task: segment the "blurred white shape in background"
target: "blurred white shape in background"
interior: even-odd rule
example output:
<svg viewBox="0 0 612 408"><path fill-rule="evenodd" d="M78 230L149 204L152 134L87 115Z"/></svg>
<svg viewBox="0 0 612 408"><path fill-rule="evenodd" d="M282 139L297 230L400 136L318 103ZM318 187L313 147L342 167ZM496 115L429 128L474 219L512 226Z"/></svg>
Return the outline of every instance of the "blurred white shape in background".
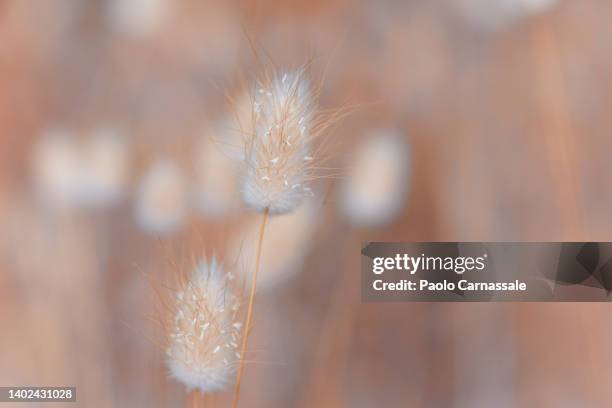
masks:
<svg viewBox="0 0 612 408"><path fill-rule="evenodd" d="M195 173L194 199L197 210L205 217L211 219L221 219L236 206L238 195L238 168L234 150L236 150L227 137L223 138L224 132L218 132L203 138L197 147L194 160ZM215 134L219 134L221 141L214 138Z"/></svg>
<svg viewBox="0 0 612 408"><path fill-rule="evenodd" d="M452 0L452 4L461 17L476 28L485 31L493 31L497 29L503 28L518 20L529 17L536 14L545 12L558 4L558 0Z"/></svg>
<svg viewBox="0 0 612 408"><path fill-rule="evenodd" d="M116 131L109 129L98 129L84 144L82 157L81 183L79 194L79 200L84 207L104 207L116 204L122 197L128 181L128 151L125 141Z"/></svg>
<svg viewBox="0 0 612 408"><path fill-rule="evenodd" d="M258 290L268 290L298 274L301 270L302 263L310 246L311 240L318 225L318 205L310 200L306 200L297 210L292 213L270 217L265 229L261 259L261 267L258 277ZM256 251L261 221L261 216L256 216L249 222L242 233L235 235L234 239L228 243L228 252L227 263L232 264L235 260L237 273L249 285L256 259Z"/></svg>
<svg viewBox="0 0 612 408"><path fill-rule="evenodd" d="M141 181L137 192L136 203L136 218L140 227L147 232L159 234L166 234L174 232L182 227L186 215L187 203L187 184L183 174L175 162L168 159L158 159L148 170Z"/></svg>
<svg viewBox="0 0 612 408"><path fill-rule="evenodd" d="M111 22L114 28L127 35L135 37L146 37L154 34L160 30L169 12L171 2L167 0L113 0L109 5Z"/></svg>
<svg viewBox="0 0 612 408"><path fill-rule="evenodd" d="M377 227L391 222L404 208L409 190L410 180L409 168L411 163L411 151L407 141L401 134L393 130L379 130L366 137L350 157L351 163L348 167L348 175L341 183L339 202L341 212L350 223L361 227Z"/></svg>
<svg viewBox="0 0 612 408"><path fill-rule="evenodd" d="M47 129L34 147L33 158L33 173L36 190L39 196L45 203L54 207L70 207L76 204L79 189L81 165L77 145L73 136L69 131L61 129Z"/></svg>
<svg viewBox="0 0 612 408"><path fill-rule="evenodd" d="M125 190L128 174L128 161L127 146L118 133L110 130L97 130L90 138L77 139L72 132L67 130L49 129L44 132L34 148L33 161L33 172L37 193L46 204L56 208L74 208L97 209L107 207L117 203L121 198Z"/></svg>
<svg viewBox="0 0 612 408"><path fill-rule="evenodd" d="M537 13L544 12L558 4L558 0L522 0L521 2L525 11L529 13Z"/></svg>

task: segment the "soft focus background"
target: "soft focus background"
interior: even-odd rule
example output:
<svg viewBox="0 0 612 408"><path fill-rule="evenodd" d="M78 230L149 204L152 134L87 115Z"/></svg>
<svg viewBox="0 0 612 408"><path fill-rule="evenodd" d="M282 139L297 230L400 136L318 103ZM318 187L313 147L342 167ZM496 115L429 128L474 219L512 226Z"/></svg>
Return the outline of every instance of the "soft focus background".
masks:
<svg viewBox="0 0 612 408"><path fill-rule="evenodd" d="M313 80L322 83L320 105L325 109L353 106L352 114L332 130L332 166L344 169L340 178L317 185L315 197L294 215L272 221L266 243L251 348L254 363L247 366L241 405L247 407L611 407L612 317L607 304L361 304L359 300L359 251L361 241L489 240L494 241L612 240L612 137L612 55L610 51L612 3L605 0L276 1L114 0L3 0L0 11L0 385L77 385L79 407L177 407L188 401L183 386L167 378L152 280L169 281L178 270L192 267L194 258L216 254L237 274L250 273L249 237L259 217L240 206L233 166L208 142L229 137L231 111L239 105L240 86L259 70L255 54L279 67L299 67L311 59ZM374 180L360 179L364 172L350 173L362 161L386 175ZM359 159L371 150L369 140L385 140L376 157ZM211 397L208 406L227 406L230 393ZM387 204L367 201L388 193Z"/></svg>

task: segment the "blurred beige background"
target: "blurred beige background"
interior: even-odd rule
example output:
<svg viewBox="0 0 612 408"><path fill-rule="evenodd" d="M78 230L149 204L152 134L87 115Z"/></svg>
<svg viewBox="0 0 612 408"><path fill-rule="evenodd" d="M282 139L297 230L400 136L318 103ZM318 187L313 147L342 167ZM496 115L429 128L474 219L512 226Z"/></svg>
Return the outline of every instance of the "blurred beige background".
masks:
<svg viewBox="0 0 612 408"><path fill-rule="evenodd" d="M312 71L322 82L321 107L359 106L334 129L333 166L350 167L354 149L376 129L394 129L411 147L409 192L399 214L385 225L358 227L348 222L337 202L339 179L321 186L315 225L288 276L258 294L252 347L257 363L247 366L241 401L244 407L610 407L612 321L607 304L360 304L358 295L359 248L362 241L506 241L611 240L612 126L608 107L612 106L611 3L601 0L288 1L212 2L155 0L32 1L4 0L0 10L0 385L76 385L82 407L165 407L186 404L184 387L166 377L162 334L154 321L157 305L148 279L165 279L203 254L230 258L227 246L256 217L237 204L228 215L205 215L186 204L199 174L192 155L207 131L228 119L226 95L259 68L250 42L278 66L299 67L312 58ZM173 163L158 205L181 215L153 225L138 212L144 178L159 159ZM109 128L118 143L100 149L87 144L92 134ZM74 174L103 180L97 188L73 195ZM231 395L219 394L208 399L208 406L227 406ZM46 146L49 132L63 132L60 145ZM60 152L51 159L40 159L40 151ZM285 239L270 246L282 253Z"/></svg>

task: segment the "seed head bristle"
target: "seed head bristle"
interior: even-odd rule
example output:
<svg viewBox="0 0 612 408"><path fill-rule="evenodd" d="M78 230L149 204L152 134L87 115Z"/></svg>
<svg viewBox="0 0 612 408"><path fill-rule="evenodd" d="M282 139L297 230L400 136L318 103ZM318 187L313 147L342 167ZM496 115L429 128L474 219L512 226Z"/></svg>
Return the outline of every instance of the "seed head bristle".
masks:
<svg viewBox="0 0 612 408"><path fill-rule="evenodd" d="M242 325L238 318L240 307L240 300L230 285L228 275L224 275L218 262L214 258L210 263L202 262L187 281L182 284L175 296L175 313L170 325L169 344L166 352L168 366L173 377L184 384L190 390L197 389L204 393L208 393L223 390L231 381L241 358L238 347Z"/></svg>
<svg viewBox="0 0 612 408"><path fill-rule="evenodd" d="M303 71L274 75L270 80L257 84L251 97L253 105L252 114L252 131L243 136L244 157L244 170L242 180L242 196L245 203L254 209L261 212L267 209L271 215L292 212L301 202L303 197L310 194L306 184L312 177L314 158L311 151L311 144L314 132L313 124L316 113L310 85Z"/></svg>

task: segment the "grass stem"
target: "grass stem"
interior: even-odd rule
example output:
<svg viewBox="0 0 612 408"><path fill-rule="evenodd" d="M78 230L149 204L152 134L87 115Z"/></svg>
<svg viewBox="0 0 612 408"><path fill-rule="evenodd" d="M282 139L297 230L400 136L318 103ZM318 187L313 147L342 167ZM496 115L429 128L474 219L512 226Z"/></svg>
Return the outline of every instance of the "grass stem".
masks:
<svg viewBox="0 0 612 408"><path fill-rule="evenodd" d="M256 260L251 286L244 332L241 348L240 356L241 358L236 381L234 397L232 407L237 408L239 400L241 381L244 369L244 360L250 332L255 294L256 290L257 278L259 272L264 233L269 214L269 209L266 209L263 214L263 218L261 224L257 246Z"/></svg>

